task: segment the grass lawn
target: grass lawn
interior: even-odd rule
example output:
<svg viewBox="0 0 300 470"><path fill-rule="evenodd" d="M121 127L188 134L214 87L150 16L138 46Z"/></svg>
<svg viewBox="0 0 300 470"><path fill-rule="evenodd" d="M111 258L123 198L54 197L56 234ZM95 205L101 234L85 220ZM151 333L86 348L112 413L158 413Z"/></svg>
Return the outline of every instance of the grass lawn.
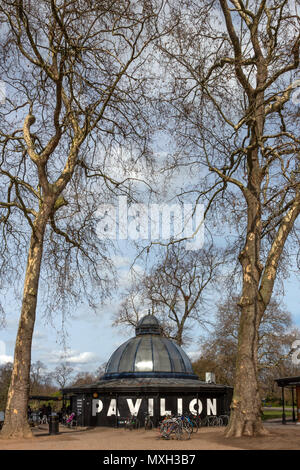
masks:
<svg viewBox="0 0 300 470"><path fill-rule="evenodd" d="M264 410L262 418L262 420L274 419L283 417L282 416L282 410L281 408L277 410ZM285 411L286 418L291 418L292 416L292 411L288 410Z"/></svg>

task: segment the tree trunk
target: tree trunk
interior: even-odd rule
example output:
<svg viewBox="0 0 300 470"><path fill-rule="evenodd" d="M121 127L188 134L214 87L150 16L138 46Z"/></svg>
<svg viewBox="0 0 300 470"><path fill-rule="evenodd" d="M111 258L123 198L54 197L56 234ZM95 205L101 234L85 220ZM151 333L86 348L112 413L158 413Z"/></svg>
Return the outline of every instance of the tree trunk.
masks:
<svg viewBox="0 0 300 470"><path fill-rule="evenodd" d="M23 438L32 437L32 433L27 418L27 412L29 395L30 379L31 349L35 319L40 271L43 249L43 243L45 230L49 214L49 207L40 210L34 222L30 243L24 285L21 313L15 347L13 370L7 400L4 424L1 433L1 438Z"/></svg>
<svg viewBox="0 0 300 470"><path fill-rule="evenodd" d="M247 199L248 209L248 219L246 243L239 257L243 273L243 282L242 295L238 304L241 310L239 333L234 391L231 407L231 415L229 425L224 433L228 437L235 437L261 435L267 434L261 422L261 402L258 384L258 332L263 312L261 310L259 302L259 285L263 268L260 262L261 230L261 210L259 198L259 187L260 181L259 172L256 168L248 187Z"/></svg>
<svg viewBox="0 0 300 470"><path fill-rule="evenodd" d="M226 429L225 433L226 437L234 437L263 435L268 434L263 427L261 419L261 403L258 385L257 374L257 353L258 337L255 318L257 317L255 302L254 304L242 307L237 358L235 384L233 397L231 405L231 415L229 425Z"/></svg>
<svg viewBox="0 0 300 470"><path fill-rule="evenodd" d="M243 270L243 289L240 301L241 313L234 392L231 407L231 416L229 425L224 433L228 437L240 437L244 435L252 436L269 434L263 426L261 418L261 401L259 393L257 376L258 368L258 333L261 320L270 301L276 276L278 263L286 240L300 211L300 201L299 196L283 219L268 255L263 272L259 259L260 241L260 215L259 204L255 204L255 200L249 200L248 211L248 234L244 250L240 253L240 260Z"/></svg>
<svg viewBox="0 0 300 470"><path fill-rule="evenodd" d="M231 407L232 411L229 425L225 432L226 437L236 436L235 437L260 435L269 434L263 427L261 419L261 402L259 393L257 372L258 352L258 331L261 321L262 313L259 308L259 286L263 269L261 262L261 229L262 225L261 214L261 185L263 178L263 173L260 165L259 156L260 142L263 135L265 119L264 100L264 90L255 94L248 88L249 107L253 114L253 121L249 124L250 144L247 154L247 161L248 183L244 193L247 206L247 235L244 248L241 252L239 258L242 267L243 275L242 294L239 304L241 312L234 392ZM267 78L267 68L256 37L256 28L251 33L252 44L257 55L257 88L261 87Z"/></svg>

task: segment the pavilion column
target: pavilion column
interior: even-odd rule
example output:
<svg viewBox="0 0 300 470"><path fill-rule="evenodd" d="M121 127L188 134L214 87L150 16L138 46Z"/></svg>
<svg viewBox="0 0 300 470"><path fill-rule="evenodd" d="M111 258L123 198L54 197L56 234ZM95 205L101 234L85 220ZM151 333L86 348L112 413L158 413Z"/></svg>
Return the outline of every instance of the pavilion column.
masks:
<svg viewBox="0 0 300 470"><path fill-rule="evenodd" d="M297 424L300 425L300 385L297 385L296 388L296 393L297 409Z"/></svg>

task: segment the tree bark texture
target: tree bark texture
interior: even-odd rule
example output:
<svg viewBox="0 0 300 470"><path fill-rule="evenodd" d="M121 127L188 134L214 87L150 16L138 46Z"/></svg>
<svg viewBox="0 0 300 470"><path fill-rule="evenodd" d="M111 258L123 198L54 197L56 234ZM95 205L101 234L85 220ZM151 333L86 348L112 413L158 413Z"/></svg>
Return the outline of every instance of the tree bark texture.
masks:
<svg viewBox="0 0 300 470"><path fill-rule="evenodd" d="M38 288L43 250L43 243L46 226L50 211L48 206L41 209L34 222L34 229L31 235L24 285L21 313L15 346L14 363L5 412L5 419L1 434L1 438L23 438L32 437L32 433L27 418L27 411L29 395L30 379L31 349L33 332L35 321Z"/></svg>

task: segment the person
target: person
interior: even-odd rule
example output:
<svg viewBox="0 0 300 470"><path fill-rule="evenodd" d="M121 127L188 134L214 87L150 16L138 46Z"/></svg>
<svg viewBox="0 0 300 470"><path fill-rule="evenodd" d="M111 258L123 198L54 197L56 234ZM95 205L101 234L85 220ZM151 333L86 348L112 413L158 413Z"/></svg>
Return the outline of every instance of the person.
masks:
<svg viewBox="0 0 300 470"><path fill-rule="evenodd" d="M65 404L64 404L61 409L61 410L58 414L59 418L59 422L62 423L64 423L66 418L65 419L66 415L66 408Z"/></svg>
<svg viewBox="0 0 300 470"><path fill-rule="evenodd" d="M29 404L28 407L27 413L28 417L29 422L32 418L32 410Z"/></svg>
<svg viewBox="0 0 300 470"><path fill-rule="evenodd" d="M47 424L48 419L47 414L47 408L45 404L44 404L42 408L42 415L41 424Z"/></svg>
<svg viewBox="0 0 300 470"><path fill-rule="evenodd" d="M43 416L43 410L41 406L39 409L39 416L40 424L42 422Z"/></svg>
<svg viewBox="0 0 300 470"><path fill-rule="evenodd" d="M75 422L76 418L76 413L74 412L73 411L67 419L66 418L66 423L68 427L72 426Z"/></svg>
<svg viewBox="0 0 300 470"><path fill-rule="evenodd" d="M49 402L48 405L46 408L46 413L47 419L49 422L49 417L50 417L52 412L52 408Z"/></svg>

